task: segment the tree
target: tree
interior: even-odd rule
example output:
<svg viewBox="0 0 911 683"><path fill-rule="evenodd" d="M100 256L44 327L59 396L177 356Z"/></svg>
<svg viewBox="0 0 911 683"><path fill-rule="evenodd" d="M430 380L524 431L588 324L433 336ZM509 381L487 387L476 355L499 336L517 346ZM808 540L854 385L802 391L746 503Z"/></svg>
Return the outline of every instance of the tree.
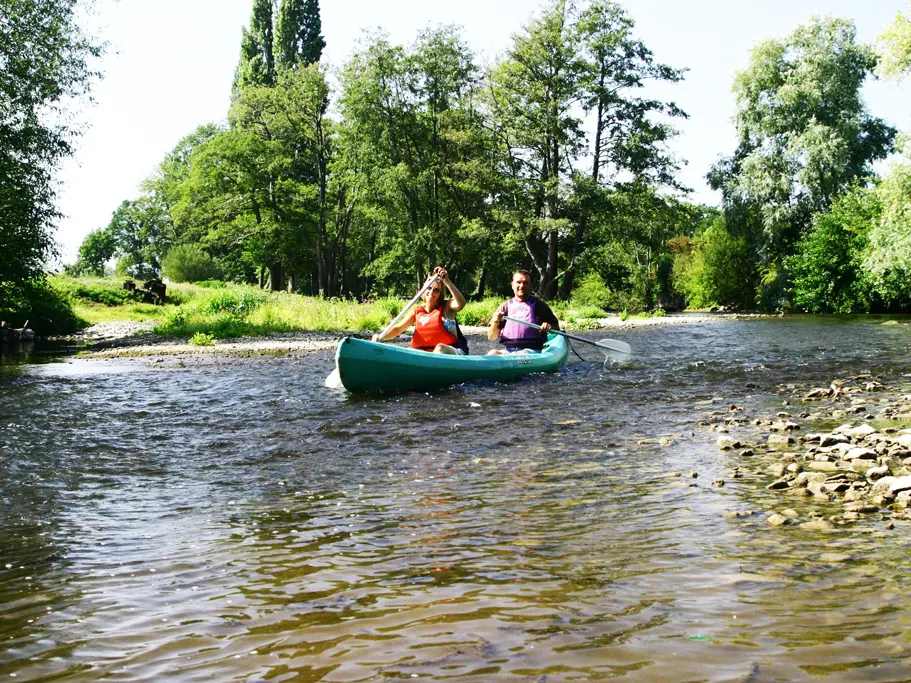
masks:
<svg viewBox="0 0 911 683"><path fill-rule="evenodd" d="M96 74L89 64L100 55L102 47L92 43L82 32L76 22L79 1L19 0L4 4L0 21L0 245L0 319L10 315L16 290L41 277L45 260L54 253L52 231L59 214L55 207L56 192L53 177L59 162L71 153L73 141L80 131L66 111L74 99L86 94Z"/></svg>
<svg viewBox="0 0 911 683"><path fill-rule="evenodd" d="M277 69L291 68L299 64L304 66L319 62L326 42L321 34L321 21L318 0L280 0L278 13L275 23L273 51Z"/></svg>
<svg viewBox="0 0 911 683"><path fill-rule="evenodd" d="M276 70L273 49L273 0L254 0L249 29L245 27L242 31L240 60L235 72L234 82L232 90L235 95L247 86L254 85L272 86L275 81Z"/></svg>
<svg viewBox="0 0 911 683"><path fill-rule="evenodd" d="M871 48L855 42L855 26L847 19L815 18L782 40L767 40L752 50L750 65L736 76L734 87L737 98L736 124L740 141L734 156L721 160L710 173L711 185L722 190L727 208L739 205L756 212L762 225L761 258L765 264L774 264L782 253L788 253L803 231L808 228L815 213L827 211L836 197L855 182L873 176L872 163L890 153L896 130L867 113L859 92L877 62Z"/></svg>
<svg viewBox="0 0 911 683"><path fill-rule="evenodd" d="M76 275L87 275L104 276L106 263L115 257L117 249L112 231L102 228L90 232L85 238L79 248L76 262L72 270Z"/></svg>
<svg viewBox="0 0 911 683"><path fill-rule="evenodd" d="M159 277L161 269L161 260L174 240L170 231L171 225L170 216L165 213L160 206L145 195L136 200L125 200L113 214L110 222L106 229L116 249L115 254L118 258L117 270L121 273L144 280Z"/></svg>
<svg viewBox="0 0 911 683"><path fill-rule="evenodd" d="M544 296L556 295L558 279L564 278L561 294L567 296L572 286L571 274L583 264L586 251L597 244L587 236L592 217L607 209L609 195L626 183L674 188L676 164L665 144L675 133L665 120L685 114L673 104L637 95L648 80L679 81L683 72L655 62L652 53L631 34L634 24L619 5L605 0L595 0L581 10L570 0L554 0L515 39L504 61L491 72L488 92L491 123L498 146L499 171L504 180L498 208L522 244L537 273ZM595 127L591 135L586 135L584 113L590 114Z"/></svg>
<svg viewBox="0 0 911 683"><path fill-rule="evenodd" d="M887 78L900 78L911 71L911 18L899 13L890 25L879 37L879 48L880 61L878 67L879 72Z"/></svg>
<svg viewBox="0 0 911 683"><path fill-rule="evenodd" d="M683 71L655 62L653 54L641 41L633 37L634 22L618 4L604 0L595 0L580 15L576 25L584 61L583 85L586 93L585 110L594 115L594 131L591 150L591 169L587 175L577 170L575 174L578 214L575 220L569 264L560 289L561 296L566 297L572 286L576 263L584 251L587 229L592 213L604 209L605 189L618 188L617 181L631 175L637 184L683 189L676 179L677 163L665 145L676 133L665 119L687 116L676 104L635 95L649 81L679 82L683 77Z"/></svg>
<svg viewBox="0 0 911 683"><path fill-rule="evenodd" d="M864 267L874 280L877 291L886 301L906 307L911 303L911 160L905 158L894 165L875 191L882 206L882 216L869 233L870 244L869 251L864 260Z"/></svg>
<svg viewBox="0 0 911 683"><path fill-rule="evenodd" d="M811 312L857 313L870 310L875 298L873 280L862 264L867 255L870 230L878 223L882 208L876 192L862 187L856 187L837 198L829 211L814 216L812 229L802 237L793 256L788 257L786 264L793 280L793 304Z"/></svg>
<svg viewBox="0 0 911 683"><path fill-rule="evenodd" d="M347 186L358 193L357 225L369 235L366 273L391 284L396 280L420 282L434 264L447 263L455 277L478 260L478 247L488 238L481 218L490 215L486 180L490 174L484 150L489 150L477 105L478 77L473 56L455 29L444 27L423 32L411 49L391 45L383 36L373 36L365 49L355 54L343 71L339 106L343 119L339 135L340 156L337 172L361 177Z"/></svg>

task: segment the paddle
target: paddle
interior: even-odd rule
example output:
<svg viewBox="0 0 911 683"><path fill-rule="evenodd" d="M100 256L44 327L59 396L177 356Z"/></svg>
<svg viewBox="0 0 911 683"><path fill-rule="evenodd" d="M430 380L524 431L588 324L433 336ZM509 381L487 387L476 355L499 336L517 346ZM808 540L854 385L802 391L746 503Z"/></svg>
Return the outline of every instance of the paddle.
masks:
<svg viewBox="0 0 911 683"><path fill-rule="evenodd" d="M620 362L626 361L630 358L632 349L629 344L618 340L608 339L597 341L589 339L554 329L549 332L563 336L570 339L589 344L597 347L605 354L606 358ZM504 319L540 330L542 326L519 319L504 315Z"/></svg>
<svg viewBox="0 0 911 683"><path fill-rule="evenodd" d="M440 278L436 273L427 279L423 286L415 296L389 324L379 333L378 338L380 339L396 325L411 309L417 302L427 289L428 289ZM341 379L337 367L324 379L324 386L328 388L338 388L342 386Z"/></svg>

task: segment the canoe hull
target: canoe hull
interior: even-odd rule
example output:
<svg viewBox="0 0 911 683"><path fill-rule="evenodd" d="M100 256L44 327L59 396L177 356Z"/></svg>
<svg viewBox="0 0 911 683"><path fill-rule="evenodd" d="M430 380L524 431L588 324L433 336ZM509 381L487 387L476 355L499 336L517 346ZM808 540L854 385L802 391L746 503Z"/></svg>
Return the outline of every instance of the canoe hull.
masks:
<svg viewBox="0 0 911 683"><path fill-rule="evenodd" d="M565 365L568 353L566 339L551 334L543 352L536 354L511 354L499 356L459 356L429 353L408 348L347 337L340 342L336 355L336 364L343 386L352 393L376 393L435 389L471 381L509 381L528 374L557 371Z"/></svg>

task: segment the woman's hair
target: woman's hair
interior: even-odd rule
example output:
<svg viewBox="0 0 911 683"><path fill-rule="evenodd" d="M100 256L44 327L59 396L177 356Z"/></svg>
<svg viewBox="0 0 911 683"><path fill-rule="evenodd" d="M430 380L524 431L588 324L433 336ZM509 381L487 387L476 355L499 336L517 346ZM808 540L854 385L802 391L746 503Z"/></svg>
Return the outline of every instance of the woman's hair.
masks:
<svg viewBox="0 0 911 683"><path fill-rule="evenodd" d="M442 282L437 281L422 294L422 298L426 293L431 291L433 287L438 287L440 291L439 292L439 296L437 300L437 305L428 312L432 311L439 307L443 306L445 304L446 298L445 300L446 289ZM421 304L416 304L423 309L423 303L419 303Z"/></svg>

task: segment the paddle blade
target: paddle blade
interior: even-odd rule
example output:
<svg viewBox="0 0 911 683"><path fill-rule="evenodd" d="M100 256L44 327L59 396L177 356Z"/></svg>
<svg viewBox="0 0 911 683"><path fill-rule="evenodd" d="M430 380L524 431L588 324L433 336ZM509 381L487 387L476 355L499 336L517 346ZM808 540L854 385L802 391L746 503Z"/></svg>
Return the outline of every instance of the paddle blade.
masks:
<svg viewBox="0 0 911 683"><path fill-rule="evenodd" d="M335 389L342 387L342 383L340 375L337 368L328 375L324 381L324 385L326 388Z"/></svg>
<svg viewBox="0 0 911 683"><path fill-rule="evenodd" d="M624 362L631 358L632 350L630 345L621 341L610 339L605 340L600 340L595 344L605 355L607 359L619 362Z"/></svg>

